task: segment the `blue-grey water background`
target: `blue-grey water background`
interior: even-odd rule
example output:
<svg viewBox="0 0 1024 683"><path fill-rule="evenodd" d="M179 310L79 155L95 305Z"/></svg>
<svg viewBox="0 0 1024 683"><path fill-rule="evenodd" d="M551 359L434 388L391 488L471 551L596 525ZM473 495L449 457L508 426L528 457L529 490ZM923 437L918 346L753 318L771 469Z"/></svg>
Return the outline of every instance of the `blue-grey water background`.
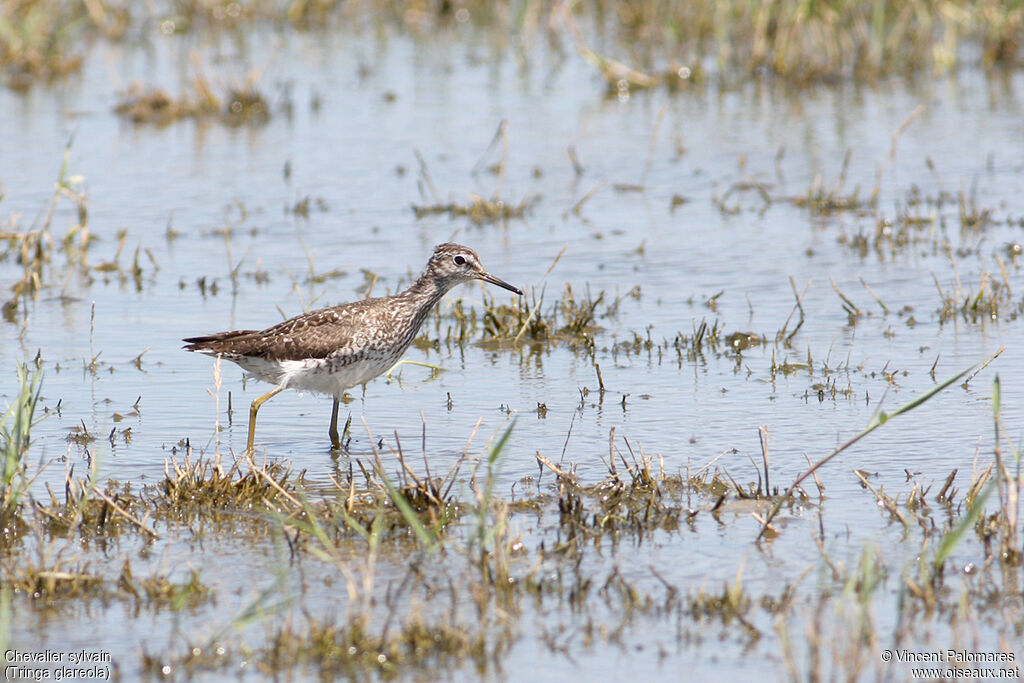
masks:
<svg viewBox="0 0 1024 683"><path fill-rule="evenodd" d="M366 270L380 276L373 293L393 292L418 274L435 244L453 240L475 247L489 271L554 305L567 283L578 296L624 297L615 317L598 318L594 344L606 391L601 399L592 358L564 344L410 350L407 358L445 367L439 375L412 364L353 393L354 451L369 452L363 419L373 434L416 446L424 423L431 466L442 471L458 462L479 419L471 455L515 419L514 435L502 457L500 489L512 496L520 479L539 474L534 453L575 463L583 480L601 480L611 427L676 473L695 469L714 459L739 481L756 481L761 424L769 429L773 482L782 484L867 424L883 399L889 410L1005 346L1003 354L964 389L959 384L871 436L820 473L829 490L822 521L840 559L855 564L865 542L913 556L850 470L872 471L887 490L904 491L907 470L939 483L956 467L965 482L978 452L986 463L992 446L991 381L1000 374L1004 421L1016 439L1024 406L1020 323L1010 311L990 321L939 320L943 290L976 292L984 271L1021 287L1020 268L1006 248L1023 237L1019 222L961 231L956 202L913 209L936 220L914 231L914 244L861 254L850 242L877 229L875 215L848 211L820 217L784 199L806 194L817 178L834 188L850 149L844 191L869 195L881 171L879 213L895 220L915 188L925 197L966 195L1001 221L1024 215L1024 119L1020 117L1021 73L993 79L976 70L867 87L844 84L792 92L764 81L730 88L712 82L675 93L660 89L612 99L588 63L533 47L526 61L472 33L459 42L353 31L317 35L259 31L229 40L155 36L141 44L91 46L81 76L23 93L0 89L0 219L30 225L45 213L67 146L69 170L87 191L90 264L112 260L125 233L119 264L128 269L138 248L141 284L115 271L92 270L88 280L56 263L48 286L15 321L0 324L0 395L12 397L16 362L41 354L44 368L43 403L52 413L33 430L32 466L45 465L33 489L62 488L66 470L98 458L101 476L144 484L158 481L174 448L187 438L195 450L230 457L244 448L247 404L266 389L226 362L218 392L211 360L181 351L181 337L237 328L262 328L301 311L356 299ZM816 512L766 551L751 544L759 525L744 513L725 526L700 518L693 530L666 535L640 551L677 569L671 579L686 587L722 584L742 569L750 590L774 588L779 578L818 561ZM661 659L624 648L577 653L571 662L526 638L517 646L507 676L554 680L568 674L668 676L685 662L689 671L744 677L765 665L733 642L686 648ZM198 72L216 84L241 84L253 73L274 114L266 126L233 128L211 121L136 126L113 114L119 93L136 81L184 93ZM327 446L330 399L286 392L262 407L257 434L257 450L324 481L338 467ZM129 660L147 640L164 643L177 632L169 617L154 616L152 634L122 633L124 617L117 606L65 621L15 623L15 638L102 644ZM692 335L701 321L774 339L795 305L790 278L803 296L805 321L789 348L770 343L742 353L679 357L671 344L677 334ZM531 202L525 217L481 225L439 214L418 218L410 206L494 196L510 203ZM223 547L207 556L185 547L158 560L171 569L186 561L214 576L236 560ZM245 561L243 585L260 586L275 562L272 554ZM78 219L70 202L60 201L52 226L57 239ZM509 150L503 178L488 170L503 157L491 143L504 120ZM818 398L821 364L844 369L829 377L844 393ZM868 314L852 325L829 279ZM461 296L480 309L481 291L476 285L454 290L442 308ZM805 363L810 355L815 370L772 375L772 363ZM15 282L21 270L10 259L0 264L0 286ZM651 564L629 554L605 558L629 571ZM653 350L613 349L637 336L653 341ZM82 426L98 438L84 446L67 438ZM304 197L313 198L308 217L286 210ZM248 596L227 594L217 607L228 612ZM773 201L741 185L761 182ZM567 152L571 146L585 171L577 175ZM309 272L344 274L310 283ZM975 547L957 561L981 561ZM860 279L889 307L884 313ZM228 391L235 411L228 427Z"/></svg>

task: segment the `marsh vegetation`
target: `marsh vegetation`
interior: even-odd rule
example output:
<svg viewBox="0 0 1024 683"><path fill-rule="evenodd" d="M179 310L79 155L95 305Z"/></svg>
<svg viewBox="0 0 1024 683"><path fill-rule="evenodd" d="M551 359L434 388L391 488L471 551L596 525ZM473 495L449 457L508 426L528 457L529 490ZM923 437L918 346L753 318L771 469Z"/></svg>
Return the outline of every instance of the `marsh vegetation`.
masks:
<svg viewBox="0 0 1024 683"><path fill-rule="evenodd" d="M1024 307L1019 109L1024 8L997 3L533 3L154 2L0 0L0 300L0 573L0 651L87 653L120 680L401 678L674 677L883 680L911 677L911 663L882 653L978 652L1024 657L1020 432L1024 400L1019 324ZM486 266L527 290L521 300L465 286L429 315L403 365L347 397L344 449L323 444L324 400L284 395L261 413L261 444L245 456L245 409L257 388L230 368L194 362L177 348L180 337L221 329L261 327L304 310L402 289L433 245L455 237L479 250ZM976 670L989 664L949 659L941 667Z"/></svg>

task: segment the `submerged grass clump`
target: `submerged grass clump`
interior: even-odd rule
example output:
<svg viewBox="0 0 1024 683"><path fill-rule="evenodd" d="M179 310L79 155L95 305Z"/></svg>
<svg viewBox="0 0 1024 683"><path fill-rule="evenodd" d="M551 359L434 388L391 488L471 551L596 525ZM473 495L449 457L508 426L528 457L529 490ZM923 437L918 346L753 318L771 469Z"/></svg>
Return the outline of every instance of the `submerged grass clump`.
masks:
<svg viewBox="0 0 1024 683"><path fill-rule="evenodd" d="M941 304L937 312L940 322L946 323L956 319L967 323L980 324L1002 320L1013 320L1024 314L1024 298L1016 301L1010 283L1008 273L1002 261L997 257L1000 268L1000 275L996 276L984 270L980 273L976 291L965 285L961 281L954 262L954 284L947 290L943 289L936 277L935 284L941 299Z"/></svg>
<svg viewBox="0 0 1024 683"><path fill-rule="evenodd" d="M118 115L136 124L166 125L182 119L216 119L229 126L261 126L269 122L271 115L270 106L266 98L251 81L242 86L226 88L223 94L216 94L210 81L198 76L193 83L194 94L175 97L161 89L134 84L122 95L114 110Z"/></svg>
<svg viewBox="0 0 1024 683"><path fill-rule="evenodd" d="M467 203L450 202L426 205L413 205L412 209L417 219L445 213L452 219L465 217L478 225L498 222L503 223L513 219L522 219L537 200L537 197L526 197L517 203L504 201L496 198L486 199L473 194Z"/></svg>
<svg viewBox="0 0 1024 683"><path fill-rule="evenodd" d="M219 462L213 463L202 459L192 460L189 454L181 464L169 459L165 464L165 477L158 487L158 498L155 499L161 507L178 512L206 512L226 509L235 510L275 510L304 482L304 471L293 477L290 469L278 463L271 463L261 466L251 460L238 460L225 470Z"/></svg>
<svg viewBox="0 0 1024 683"><path fill-rule="evenodd" d="M431 198L422 204L412 204L411 207L417 219L445 213L452 219L467 218L476 225L499 223L504 224L511 220L525 218L532 206L539 201L541 197L528 195L516 203L501 198L508 158L507 124L502 120L484 157L500 143L502 151L501 160L488 169L497 176L497 188L490 199L482 197L475 193L471 194L468 202L462 203L441 200L440 195L431 177L426 160L416 150L416 157L419 164L420 188L421 195ZM472 173L477 174L477 168Z"/></svg>
<svg viewBox="0 0 1024 683"><path fill-rule="evenodd" d="M83 58L79 25L88 19L87 7L47 0L26 2L5 1L0 6L0 70L4 86L17 90L27 90L37 82L50 83L80 70Z"/></svg>
<svg viewBox="0 0 1024 683"><path fill-rule="evenodd" d="M268 644L255 654L263 666L269 671L289 671L298 667L313 666L323 678L359 677L371 672L386 676L413 671L458 669L473 661L476 670L488 670L493 664L494 656L487 641L472 623L452 623L446 619L432 622L413 612L402 622L384 632L357 620L343 625L309 618L305 624L286 624L271 634Z"/></svg>
<svg viewBox="0 0 1024 683"><path fill-rule="evenodd" d="M605 291L593 296L588 286L581 295L567 282L559 299L546 307L543 290L539 296L534 290L529 301L518 298L508 305L485 295L482 312L474 307L467 307L465 299L457 299L449 307L441 306L432 313L432 323L428 320L416 341L419 347L433 347L463 345L475 339L481 339L480 343L489 345L514 343L563 342L572 346L591 347L594 334L602 329L598 320L616 317L621 301L627 297L640 298L639 287L607 304Z"/></svg>
<svg viewBox="0 0 1024 683"><path fill-rule="evenodd" d="M0 263L9 260L20 266L20 276L10 287L11 297L2 304L3 318L10 322L25 316L24 303L35 299L45 287L60 285L67 288L72 274L88 275L90 268L87 262L87 253L94 240L88 228L88 197L83 176L69 174L71 143L65 149L54 192L41 219L29 227L22 226L17 216L12 216L5 225L0 226ZM65 202L70 203L76 220L69 227L62 238L54 238L53 223L57 207ZM57 256L63 256L63 262L57 262Z"/></svg>
<svg viewBox="0 0 1024 683"><path fill-rule="evenodd" d="M615 429L609 433L609 455L605 463L608 473L603 481L592 485L582 485L575 474L556 465L540 454L536 455L539 464L555 473L559 492L558 507L562 524L571 526L575 532L590 533L599 537L607 533L619 534L625 532L639 535L659 529L671 531L677 529L682 519L691 518L697 513L679 504L678 493L695 485L696 480L687 482L680 476L665 475L662 459L658 472L652 469L654 462L641 448L636 454L627 438L622 439L630 459L615 447ZM699 484L708 491L714 488L702 479ZM621 471L616 464L617 459L621 464Z"/></svg>
<svg viewBox="0 0 1024 683"><path fill-rule="evenodd" d="M95 567L83 561L68 560L59 556L36 559L24 552L0 558L5 578L5 586L11 590L13 598L26 598L40 611L74 612L81 604L98 603L105 606L111 603L120 603L137 613L142 610L157 612L164 610L192 610L213 601L213 591L202 583L197 572L191 571L187 580L178 583L162 573L155 573L142 578L135 578L130 560L125 561L119 574L113 575L100 563Z"/></svg>

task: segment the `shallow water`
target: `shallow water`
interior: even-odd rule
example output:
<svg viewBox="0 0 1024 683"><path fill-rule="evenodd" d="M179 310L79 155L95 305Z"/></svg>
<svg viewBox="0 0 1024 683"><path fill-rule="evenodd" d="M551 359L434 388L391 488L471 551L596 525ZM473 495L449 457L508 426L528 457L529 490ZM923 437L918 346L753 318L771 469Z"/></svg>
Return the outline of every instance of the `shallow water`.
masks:
<svg viewBox="0 0 1024 683"><path fill-rule="evenodd" d="M1020 324L1007 305L999 320L939 322L940 289L976 291L983 271L999 276L1001 257L1012 289L1021 286L1021 270L1004 248L1021 238L1024 145L1018 109L1024 74L993 82L971 69L953 78L816 88L796 93L768 85L635 93L624 101L604 98L602 85L582 59L560 61L538 49L526 67L478 39L452 44L397 35L270 35L259 32L221 45L174 36L140 46L93 46L80 79L23 94L0 90L0 178L3 210L27 226L46 210L65 146L71 140L68 171L86 179L92 265L115 258L119 229L127 232L119 263L128 268L140 248L141 280L93 270L91 282L55 266L52 283L18 320L0 325L3 395L11 397L15 362L41 354L45 370L43 402L53 412L35 428L32 461L48 464L35 485L62 488L67 466L85 471L87 449L104 476L143 484L160 478L172 449L185 439L202 452L238 453L245 445L247 403L266 390L225 363L221 388L215 388L212 360L182 352L180 338L228 329L265 327L304 310L355 299L366 269L380 276L373 293L393 292L418 273L435 243L453 240L474 246L491 272L552 304L569 283L575 292L623 298L617 315L597 319L596 356L606 390L602 399L592 360L564 344L410 350L407 358L443 366L440 375L412 365L352 393L353 452L368 453L366 429L417 454L424 423L431 468L443 472L458 462L479 418L483 422L467 452L475 454L515 416L514 436L502 459L500 491L537 472L535 452L575 463L582 480L601 480L610 428L675 472L695 469L728 450L718 463L740 482L755 481L761 457L757 426L768 426L773 483L781 485L866 425L881 403L890 410L1006 345L1004 353L965 389L956 384L921 408L887 425L823 471L830 499L821 512L834 553L854 565L865 541L884 546L899 539L849 470L877 471L876 485L904 491L906 469L940 485L952 468L969 473L976 451L991 452L991 380L1000 374L1004 421L1016 438L1024 407ZM642 565L675 566L674 582L687 587L731 581L740 565L754 591L817 561L817 514L792 522L808 529L783 535L767 553L753 549L758 523L744 514L723 527L706 518L690 533L668 534L642 549ZM275 111L267 126L234 128L188 120L161 128L121 122L112 111L118 90L136 79L177 92L188 88L188 51L196 49L211 81L237 83L253 68ZM844 187L868 196L882 167L881 214L896 219L913 187L925 198L964 193L1005 223L961 231L955 202L910 210L938 220L912 231L915 244L859 254L850 240L876 232L875 216L846 211L820 217L783 199L805 194L817 176L834 188L847 150L852 150ZM727 640L724 655L688 646L663 659L624 648L580 653L570 662L526 638L513 651L507 676L556 680L569 673L670 675L679 668L742 678L764 666ZM337 466L326 447L330 399L287 392L261 408L257 448L322 482ZM736 354L678 355L670 341L706 322L772 339L795 307L790 277L800 292L806 320L789 348L768 343ZM471 192L513 203L536 197L525 218L485 226L441 215L417 219L410 205L468 201ZM64 643L85 619L132 667L117 608L27 629L44 642ZM501 120L507 123L508 156L503 179L486 169L501 160L500 146L488 149ZM219 575L232 555L223 547L201 562L205 574ZM829 279L868 315L851 324ZM53 226L58 239L76 218L70 203L60 203ZM772 376L772 362L805 362L810 355L815 369ZM823 362L844 395L817 397ZM232 580L258 585L270 559ZM97 438L85 447L66 438L81 424ZM307 218L284 210L306 196L315 200ZM651 339L652 349L614 349L636 335ZM450 294L480 305L481 290L466 285ZM153 642L178 628L155 615ZM770 203L755 190L729 189L747 180L764 184ZM19 278L17 265L0 261L3 283ZM336 270L345 274L309 285L307 276ZM566 152L571 145L586 171L577 176ZM628 553L605 560L624 569L634 565ZM894 135L919 105L925 108L894 141ZM636 628L633 646L659 636ZM863 279L889 309L886 314L859 281Z"/></svg>

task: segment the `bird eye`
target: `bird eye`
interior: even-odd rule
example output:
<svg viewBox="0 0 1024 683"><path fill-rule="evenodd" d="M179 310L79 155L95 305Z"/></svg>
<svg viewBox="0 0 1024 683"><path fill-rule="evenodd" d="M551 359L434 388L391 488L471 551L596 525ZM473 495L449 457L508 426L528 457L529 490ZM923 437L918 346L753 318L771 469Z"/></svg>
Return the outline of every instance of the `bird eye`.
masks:
<svg viewBox="0 0 1024 683"><path fill-rule="evenodd" d="M460 266L465 264L466 262L466 258L461 255L456 255L453 259L455 264Z"/></svg>

